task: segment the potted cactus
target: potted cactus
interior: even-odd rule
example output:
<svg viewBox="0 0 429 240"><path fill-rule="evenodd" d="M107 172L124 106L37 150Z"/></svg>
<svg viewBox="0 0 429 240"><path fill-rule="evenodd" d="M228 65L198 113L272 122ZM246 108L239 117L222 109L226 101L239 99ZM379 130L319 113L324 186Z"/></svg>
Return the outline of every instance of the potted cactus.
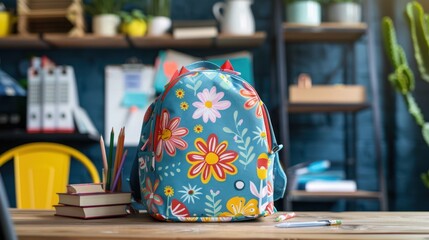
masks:
<svg viewBox="0 0 429 240"><path fill-rule="evenodd" d="M321 4L322 0L286 0L286 21L292 23L306 24L313 25L319 25L321 22Z"/></svg>
<svg viewBox="0 0 429 240"><path fill-rule="evenodd" d="M415 83L415 78L413 72L409 66L405 52L402 47L397 43L396 32L391 18L385 16L382 21L382 27L384 44L386 55L393 67L393 71L389 76L389 81L398 93L400 93L408 108L409 112L414 119L417 125L421 127L421 131L423 138L429 147L429 122L426 122L419 106L415 100L413 94ZM417 63L421 79L429 83L429 35L427 31L429 22L425 21L426 16L421 5L416 0L407 4L405 13L408 19L412 41L414 49L414 56ZM425 185L429 188L429 172L422 173L421 177Z"/></svg>
<svg viewBox="0 0 429 240"><path fill-rule="evenodd" d="M356 23L361 22L361 14L362 16L361 4L360 0L328 0L327 3L327 21L331 22L350 23Z"/></svg>

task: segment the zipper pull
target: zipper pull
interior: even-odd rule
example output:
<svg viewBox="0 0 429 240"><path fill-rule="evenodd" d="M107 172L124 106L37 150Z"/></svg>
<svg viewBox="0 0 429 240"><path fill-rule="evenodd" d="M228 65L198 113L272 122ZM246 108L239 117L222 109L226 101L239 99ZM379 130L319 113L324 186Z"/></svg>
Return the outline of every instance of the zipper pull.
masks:
<svg viewBox="0 0 429 240"><path fill-rule="evenodd" d="M151 156L151 162L150 171L153 172L155 171L155 159L154 152L151 152L152 157L151 155L150 158Z"/></svg>
<svg viewBox="0 0 429 240"><path fill-rule="evenodd" d="M283 145L281 144L277 145L275 145L270 152L270 154L274 154L281 150L283 147Z"/></svg>

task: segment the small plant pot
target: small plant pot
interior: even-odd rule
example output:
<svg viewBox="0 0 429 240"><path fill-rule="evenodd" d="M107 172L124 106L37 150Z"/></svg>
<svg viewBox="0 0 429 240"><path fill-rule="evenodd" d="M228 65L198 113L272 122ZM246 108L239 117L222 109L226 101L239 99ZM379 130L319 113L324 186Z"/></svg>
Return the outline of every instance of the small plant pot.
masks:
<svg viewBox="0 0 429 240"><path fill-rule="evenodd" d="M113 36L117 35L118 31L118 27L120 23L120 17L114 14L104 14L100 15L94 16L92 24L93 24L93 30L94 34L102 36Z"/></svg>
<svg viewBox="0 0 429 240"><path fill-rule="evenodd" d="M153 36L159 36L165 34L170 28L172 24L172 22L170 18L163 16L154 16L150 21L149 26L148 35Z"/></svg>
<svg viewBox="0 0 429 240"><path fill-rule="evenodd" d="M357 3L353 2L345 2L343 3L334 3L329 5L327 11L327 20L330 22L351 23L357 23L361 22L361 14L362 16L361 10L361 5Z"/></svg>
<svg viewBox="0 0 429 240"><path fill-rule="evenodd" d="M286 21L292 23L296 23L314 25L319 25L321 21L321 4L316 1L309 0L307 1L297 1L287 4L286 9Z"/></svg>

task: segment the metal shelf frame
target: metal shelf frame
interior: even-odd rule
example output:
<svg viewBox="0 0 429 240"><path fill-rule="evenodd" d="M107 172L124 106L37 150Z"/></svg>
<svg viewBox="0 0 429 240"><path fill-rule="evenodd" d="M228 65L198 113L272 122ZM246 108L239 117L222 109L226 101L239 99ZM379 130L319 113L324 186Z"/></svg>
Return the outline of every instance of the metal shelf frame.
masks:
<svg viewBox="0 0 429 240"><path fill-rule="evenodd" d="M346 123L344 131L345 137L344 145L346 158L344 163L347 177L356 178L356 115L359 111L367 109L371 110L373 128L376 165L377 169L378 191L369 192L360 190L355 193L314 193L310 194L291 189L288 184L287 193L282 202L284 209L288 211L292 210L292 202L296 200L335 199L378 199L382 211L388 211L387 192L381 148L382 140L379 90L375 66L374 43L373 34L370 27L369 17L366 16L366 22L354 27L347 26L341 27L329 24L323 24L319 27L310 27L283 23L283 15L284 5L283 0L273 0L273 45L273 65L274 79L273 96L278 96L275 100L279 121L280 139L287 151L281 151L282 166L289 169L290 157L289 124L288 113L297 113L333 112L344 114ZM300 42L304 43L313 42L333 42L348 45L347 54L355 55L354 45L362 36L366 36L366 42L370 87L371 103L358 105L335 104L290 104L287 100L287 89L288 85L287 72L286 45L290 42ZM350 75L353 84L356 74L355 61L346 62L345 79ZM371 1L363 0L363 12L367 14L371 11ZM299 33L292 37L288 37L288 33ZM338 32L338 38L332 37Z"/></svg>

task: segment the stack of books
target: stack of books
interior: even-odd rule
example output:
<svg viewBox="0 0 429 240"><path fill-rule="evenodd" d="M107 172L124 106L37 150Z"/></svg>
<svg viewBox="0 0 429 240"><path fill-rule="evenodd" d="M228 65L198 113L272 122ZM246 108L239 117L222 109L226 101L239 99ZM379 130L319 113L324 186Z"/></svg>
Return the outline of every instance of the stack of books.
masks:
<svg viewBox="0 0 429 240"><path fill-rule="evenodd" d="M352 192L357 191L357 186L356 181L352 180L346 180L345 177L344 171L331 168L331 162L328 160L320 160L314 161L304 162L296 165L288 169L289 177L291 181L292 189L300 190L304 190L308 192Z"/></svg>
<svg viewBox="0 0 429 240"><path fill-rule="evenodd" d="M99 184L76 184L67 186L67 193L58 193L59 197L59 204L54 206L56 211L55 215L85 219L112 217L123 216L127 215L127 207L131 201L131 193L127 192L105 192L101 183Z"/></svg>

